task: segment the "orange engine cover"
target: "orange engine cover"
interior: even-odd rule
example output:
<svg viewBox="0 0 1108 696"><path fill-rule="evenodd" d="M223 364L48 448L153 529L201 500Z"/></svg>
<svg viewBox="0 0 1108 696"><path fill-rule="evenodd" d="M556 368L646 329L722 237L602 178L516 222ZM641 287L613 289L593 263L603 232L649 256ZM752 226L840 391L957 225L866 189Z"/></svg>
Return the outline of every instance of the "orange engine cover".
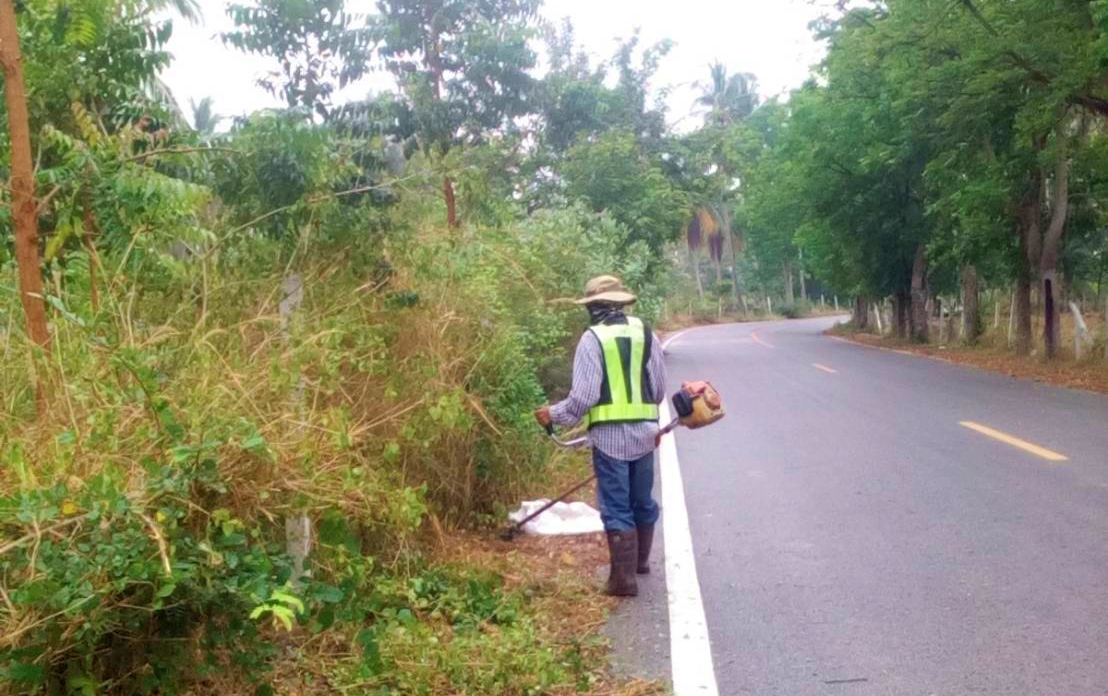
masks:
<svg viewBox="0 0 1108 696"><path fill-rule="evenodd" d="M680 418L681 425L690 429L697 429L714 423L724 417L725 412L720 395L709 382L698 381L682 383L682 390L688 394L692 401L693 412Z"/></svg>

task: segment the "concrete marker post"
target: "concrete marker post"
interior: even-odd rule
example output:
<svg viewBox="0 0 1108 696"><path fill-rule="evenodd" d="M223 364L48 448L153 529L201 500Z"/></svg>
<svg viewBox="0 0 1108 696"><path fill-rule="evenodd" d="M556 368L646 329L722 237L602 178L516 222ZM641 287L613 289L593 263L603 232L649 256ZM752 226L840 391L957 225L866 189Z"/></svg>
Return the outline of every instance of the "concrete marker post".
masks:
<svg viewBox="0 0 1108 696"><path fill-rule="evenodd" d="M293 586L297 588L301 586L301 578L311 573L307 563L312 547L313 532L311 519L303 512L298 515L287 517L285 521L286 541L286 551L293 560L294 568ZM283 297L278 306L280 319L280 336L287 345L290 339L290 324L293 316L303 302L304 296L304 282L299 274L293 273L285 278L282 283ZM295 388L293 397L297 410L303 406L305 381L302 376Z"/></svg>
<svg viewBox="0 0 1108 696"><path fill-rule="evenodd" d="M1079 306L1075 302L1071 301L1070 308L1075 320L1075 359L1079 361L1082 357L1082 347L1085 342L1092 344L1092 338Z"/></svg>

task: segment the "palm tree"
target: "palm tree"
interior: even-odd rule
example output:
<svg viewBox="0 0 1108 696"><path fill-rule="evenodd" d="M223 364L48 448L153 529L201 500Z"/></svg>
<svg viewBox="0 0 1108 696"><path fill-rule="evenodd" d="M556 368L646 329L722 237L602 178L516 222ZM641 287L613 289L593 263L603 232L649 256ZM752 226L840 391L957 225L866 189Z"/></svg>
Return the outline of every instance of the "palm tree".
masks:
<svg viewBox="0 0 1108 696"><path fill-rule="evenodd" d="M753 112L758 102L756 77L749 73L737 73L729 75L725 65L717 61L710 65L710 81L701 96L696 100L698 104L709 109L708 118L721 125L728 125L734 122L743 120Z"/></svg>
<svg viewBox="0 0 1108 696"><path fill-rule="evenodd" d="M214 134L219 124L225 118L214 113L213 106L213 101L211 97L205 97L198 103L190 99L189 102L192 113L192 121L193 127L197 133L206 138Z"/></svg>
<svg viewBox="0 0 1108 696"><path fill-rule="evenodd" d="M728 74L727 67L717 60L709 66L710 80L697 100L698 104L708 108L707 121L726 130L728 126L743 121L758 107L757 82L756 77L749 73ZM735 193L734 186L735 172L730 171L727 159L716 147L713 157L720 182L717 198L709 204L719 224L719 233L712 251L717 270L717 282L720 276L724 239L731 250L732 294L737 303L740 296L738 285L738 251L743 240L737 240L733 237L731 207Z"/></svg>
<svg viewBox="0 0 1108 696"><path fill-rule="evenodd" d="M690 256L690 270L695 280L699 299L703 302L704 292L700 272L699 256L701 248L707 246L710 258L715 266L717 286L721 279L721 263L724 241L718 213L711 205L705 205L694 209L685 229L685 236Z"/></svg>

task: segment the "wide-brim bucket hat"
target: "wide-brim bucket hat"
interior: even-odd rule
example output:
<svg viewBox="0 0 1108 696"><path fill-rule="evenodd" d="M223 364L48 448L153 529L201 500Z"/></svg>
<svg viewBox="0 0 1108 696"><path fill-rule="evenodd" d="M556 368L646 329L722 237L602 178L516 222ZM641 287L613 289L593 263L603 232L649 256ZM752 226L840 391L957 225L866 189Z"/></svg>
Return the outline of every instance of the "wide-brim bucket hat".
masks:
<svg viewBox="0 0 1108 696"><path fill-rule="evenodd" d="M595 303L607 303L623 305L635 303L637 299L635 295L626 289L622 282L618 277L610 275L603 275L590 279L587 283L585 289L585 296L574 301L577 305L587 305Z"/></svg>

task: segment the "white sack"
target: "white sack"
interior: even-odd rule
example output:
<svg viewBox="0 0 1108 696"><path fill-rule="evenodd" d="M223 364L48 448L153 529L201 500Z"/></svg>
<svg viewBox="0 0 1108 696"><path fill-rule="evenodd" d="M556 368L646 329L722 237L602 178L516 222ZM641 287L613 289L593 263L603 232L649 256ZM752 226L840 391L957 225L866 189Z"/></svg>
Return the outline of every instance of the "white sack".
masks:
<svg viewBox="0 0 1108 696"><path fill-rule="evenodd" d="M528 534L544 536L577 535L602 532L603 526L599 512L584 502L565 503L560 501L543 513L523 526L523 531ZM520 509L509 514L509 519L517 523L549 502L548 498L540 500L523 502Z"/></svg>

